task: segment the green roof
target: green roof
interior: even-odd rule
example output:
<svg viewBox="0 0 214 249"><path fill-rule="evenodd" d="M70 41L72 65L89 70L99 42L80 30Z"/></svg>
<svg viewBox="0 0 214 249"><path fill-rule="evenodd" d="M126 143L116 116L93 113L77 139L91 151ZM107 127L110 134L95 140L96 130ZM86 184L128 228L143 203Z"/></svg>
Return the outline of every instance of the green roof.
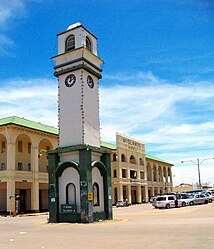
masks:
<svg viewBox="0 0 214 249"><path fill-rule="evenodd" d="M153 156L146 154L146 158L152 160L154 160L160 162L166 163L172 165L174 165L170 163L161 159L154 156Z"/></svg>
<svg viewBox="0 0 214 249"><path fill-rule="evenodd" d="M21 126L32 129L37 130L48 133L55 135L58 135L58 129L54 127L46 125L36 122L32 121L22 118L15 116L11 116L6 118L0 119L0 126L11 124L12 124L16 125Z"/></svg>
<svg viewBox="0 0 214 249"><path fill-rule="evenodd" d="M116 145L105 142L101 141L101 146L109 149L116 150Z"/></svg>

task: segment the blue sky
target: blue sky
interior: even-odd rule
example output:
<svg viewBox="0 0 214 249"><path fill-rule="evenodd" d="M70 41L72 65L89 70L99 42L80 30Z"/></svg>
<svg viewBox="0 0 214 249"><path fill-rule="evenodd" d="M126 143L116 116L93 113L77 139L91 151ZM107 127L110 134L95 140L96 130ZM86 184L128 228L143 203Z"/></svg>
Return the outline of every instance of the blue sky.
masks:
<svg viewBox="0 0 214 249"><path fill-rule="evenodd" d="M116 131L122 133L145 142L147 153L157 156L174 164L173 171L175 185L182 182L193 183L198 182L197 167L193 163L181 164L180 160L214 157L213 145L214 137L214 48L214 3L210 0L134 0L130 1L94 0L89 1L81 0L56 1L52 0L0 0L0 118L13 115L55 126L57 125L57 80L53 75L53 63L50 58L57 54L57 45L56 34L66 30L70 24L80 22L88 29L98 37L99 55L105 62L103 66L103 78L100 82L100 104L101 130L102 140L114 143ZM214 183L214 160L208 160L201 164L201 181Z"/></svg>

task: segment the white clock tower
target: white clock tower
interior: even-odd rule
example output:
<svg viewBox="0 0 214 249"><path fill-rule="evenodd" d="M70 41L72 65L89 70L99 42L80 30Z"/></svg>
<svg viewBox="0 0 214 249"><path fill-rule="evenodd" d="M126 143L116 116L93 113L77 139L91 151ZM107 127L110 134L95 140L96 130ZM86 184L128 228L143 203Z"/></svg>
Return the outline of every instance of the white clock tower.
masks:
<svg viewBox="0 0 214 249"><path fill-rule="evenodd" d="M56 63L54 76L58 77L58 104L59 126L59 147L52 151L48 151L49 193L49 222L73 222L90 223L100 219L112 219L111 182L111 164L109 152L100 147L99 99L98 88L98 81L101 77L101 71L100 66L103 62L97 55L97 38L80 23L69 26L67 30L58 34L58 55L52 58Z"/></svg>
<svg viewBox="0 0 214 249"><path fill-rule="evenodd" d="M97 55L97 38L80 23L76 23L68 27L66 31L58 34L58 55L52 58L56 63L54 76L58 77L58 104L59 126L59 147L63 147L77 145L89 145L97 147L100 147L100 131L99 114L98 81L101 77L101 71L100 66L103 62Z"/></svg>

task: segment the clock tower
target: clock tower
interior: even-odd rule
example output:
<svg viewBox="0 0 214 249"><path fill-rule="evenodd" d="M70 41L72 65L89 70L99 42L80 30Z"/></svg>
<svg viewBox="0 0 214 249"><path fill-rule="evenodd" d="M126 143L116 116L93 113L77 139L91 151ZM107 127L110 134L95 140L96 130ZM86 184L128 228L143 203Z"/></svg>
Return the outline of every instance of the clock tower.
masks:
<svg viewBox="0 0 214 249"><path fill-rule="evenodd" d="M77 23L69 26L67 30L58 34L58 55L52 58L56 62L54 75L58 78L58 106L59 128L59 148L48 152L49 194L49 222L73 222L90 223L98 219L112 219L111 182L111 166L110 153L100 147L99 99L98 88L98 81L101 77L101 70L100 65L104 62L97 56L97 38L80 23Z"/></svg>
<svg viewBox="0 0 214 249"><path fill-rule="evenodd" d="M59 147L75 145L80 144L91 145L96 147L100 147L100 131L99 114L98 81L101 77L101 71L100 66L103 62L97 55L97 38L82 25L79 22L68 27L66 31L58 34L58 55L52 58L56 63L54 76L58 77L59 88L58 91L58 105L59 127Z"/></svg>

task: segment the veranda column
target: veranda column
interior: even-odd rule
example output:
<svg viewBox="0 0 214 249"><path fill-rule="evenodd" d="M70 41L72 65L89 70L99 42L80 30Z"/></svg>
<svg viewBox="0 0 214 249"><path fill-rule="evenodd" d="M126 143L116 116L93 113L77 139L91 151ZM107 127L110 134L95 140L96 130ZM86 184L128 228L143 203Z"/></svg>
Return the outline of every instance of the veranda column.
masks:
<svg viewBox="0 0 214 249"><path fill-rule="evenodd" d="M145 202L149 202L148 188L148 185L145 185L144 190L144 194Z"/></svg>
<svg viewBox="0 0 214 249"><path fill-rule="evenodd" d="M142 199L141 190L141 185L137 186L137 202L138 204L142 203Z"/></svg>
<svg viewBox="0 0 214 249"><path fill-rule="evenodd" d="M34 181L31 185L31 210L35 212L38 212L39 210L39 183L38 181Z"/></svg>
<svg viewBox="0 0 214 249"><path fill-rule="evenodd" d="M39 210L39 181L37 180L39 177L39 154L38 147L36 146L32 146L31 149L31 162L33 174L33 181L31 187L31 210L35 212L38 212Z"/></svg>
<svg viewBox="0 0 214 249"><path fill-rule="evenodd" d="M15 211L15 179L14 181L15 173L15 143L7 143L7 170L10 176L7 181L7 212L11 212Z"/></svg>
<svg viewBox="0 0 214 249"><path fill-rule="evenodd" d="M15 170L15 143L7 143L7 170Z"/></svg>
<svg viewBox="0 0 214 249"><path fill-rule="evenodd" d="M128 202L131 203L132 202L131 193L131 185L128 185Z"/></svg>
<svg viewBox="0 0 214 249"><path fill-rule="evenodd" d="M121 183L118 188L118 199L119 201L123 200L123 186Z"/></svg>
<svg viewBox="0 0 214 249"><path fill-rule="evenodd" d="M11 213L15 211L15 197L14 199L15 195L15 182L14 180L10 178L10 179L7 180L7 211L8 213L12 212Z"/></svg>

